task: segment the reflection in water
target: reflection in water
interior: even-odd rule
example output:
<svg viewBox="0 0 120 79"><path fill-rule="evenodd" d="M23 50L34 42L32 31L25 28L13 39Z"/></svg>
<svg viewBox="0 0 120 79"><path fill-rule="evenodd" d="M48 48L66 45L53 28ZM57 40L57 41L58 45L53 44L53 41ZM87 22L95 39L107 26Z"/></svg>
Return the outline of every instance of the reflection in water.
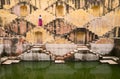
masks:
<svg viewBox="0 0 120 79"><path fill-rule="evenodd" d="M22 62L18 64L6 65L4 65L0 66L0 79L120 79L119 72L120 74L119 66L117 65L115 65L101 64L97 62L68 62L65 64L55 64L52 62Z"/></svg>

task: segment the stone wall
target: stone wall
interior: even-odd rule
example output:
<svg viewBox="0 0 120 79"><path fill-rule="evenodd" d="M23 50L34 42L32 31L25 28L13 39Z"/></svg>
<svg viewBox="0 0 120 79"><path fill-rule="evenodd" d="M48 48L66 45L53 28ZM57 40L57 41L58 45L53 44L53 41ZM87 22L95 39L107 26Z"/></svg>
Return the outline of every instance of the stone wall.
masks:
<svg viewBox="0 0 120 79"><path fill-rule="evenodd" d="M56 55L60 55L61 56L72 51L77 48L77 45L73 44L46 44L46 48L48 52L49 51L54 54Z"/></svg>
<svg viewBox="0 0 120 79"><path fill-rule="evenodd" d="M41 38L40 41L41 39L43 44L50 42L54 40L53 36L49 34L46 30L42 28L37 27L31 30L32 31L27 32L26 37L25 39L29 42L33 43L37 43L38 38L37 37L36 33L39 32L42 34L40 38Z"/></svg>
<svg viewBox="0 0 120 79"><path fill-rule="evenodd" d="M103 55L110 54L110 53L112 50L114 46L114 40L109 38L101 38L98 40L94 42L96 43L92 43L90 44L91 46L91 50L95 53L97 53Z"/></svg>
<svg viewBox="0 0 120 79"><path fill-rule="evenodd" d="M44 53L35 53L29 52L31 53L24 53L19 56L21 59L21 60L28 61L50 61L51 60L49 55L48 55Z"/></svg>
<svg viewBox="0 0 120 79"><path fill-rule="evenodd" d="M3 37L5 38L0 39L0 55L3 56L13 56L18 55L22 53L28 49L30 48L30 44L22 38L19 38L15 37L10 39L9 37L5 37L7 38Z"/></svg>
<svg viewBox="0 0 120 79"><path fill-rule="evenodd" d="M81 53L75 53L75 55L74 56L76 61L80 60L81 61L94 61L99 60L99 56L96 55L91 53L85 53L87 54Z"/></svg>
<svg viewBox="0 0 120 79"><path fill-rule="evenodd" d="M114 40L115 46L113 50L112 50L111 54L115 56L120 57L120 39L116 39Z"/></svg>

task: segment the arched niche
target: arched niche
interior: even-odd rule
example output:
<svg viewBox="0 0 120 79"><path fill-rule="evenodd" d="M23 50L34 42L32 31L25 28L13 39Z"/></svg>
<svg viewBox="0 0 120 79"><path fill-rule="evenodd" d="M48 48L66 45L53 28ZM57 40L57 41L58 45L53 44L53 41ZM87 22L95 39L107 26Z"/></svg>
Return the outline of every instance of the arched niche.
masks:
<svg viewBox="0 0 120 79"><path fill-rule="evenodd" d="M91 7L93 8L91 9L97 10L101 7L99 5L95 5Z"/></svg>
<svg viewBox="0 0 120 79"><path fill-rule="evenodd" d="M93 12L94 17L95 16L99 16L100 14L100 9L101 9L100 5L95 5L91 7L91 8Z"/></svg>
<svg viewBox="0 0 120 79"><path fill-rule="evenodd" d="M58 4L60 5L56 5L56 16L60 17L59 16L61 17L64 16L64 8L63 4Z"/></svg>
<svg viewBox="0 0 120 79"><path fill-rule="evenodd" d="M28 14L28 10L27 5L21 5L20 8L20 16L27 16Z"/></svg>
<svg viewBox="0 0 120 79"><path fill-rule="evenodd" d="M42 32L37 31L36 33L35 31L35 42L39 44L43 43L42 42Z"/></svg>

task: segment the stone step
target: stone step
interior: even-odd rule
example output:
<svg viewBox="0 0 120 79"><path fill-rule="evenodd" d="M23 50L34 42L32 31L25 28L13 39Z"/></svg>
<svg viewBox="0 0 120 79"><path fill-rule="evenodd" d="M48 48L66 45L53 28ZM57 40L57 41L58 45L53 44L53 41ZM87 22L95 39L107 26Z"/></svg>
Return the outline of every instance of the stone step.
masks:
<svg viewBox="0 0 120 79"><path fill-rule="evenodd" d="M77 48L77 50L91 50L86 46L82 45L78 45Z"/></svg>
<svg viewBox="0 0 120 79"><path fill-rule="evenodd" d="M105 63L112 64L118 64L118 63L112 60L100 60L101 63Z"/></svg>
<svg viewBox="0 0 120 79"><path fill-rule="evenodd" d="M21 61L19 60L7 60L1 64L5 64L8 65L6 64L18 63Z"/></svg>
<svg viewBox="0 0 120 79"><path fill-rule="evenodd" d="M102 58L103 60L108 59L108 60L111 59L115 61L119 60L119 58L114 56L102 56Z"/></svg>
<svg viewBox="0 0 120 79"><path fill-rule="evenodd" d="M19 63L21 61L19 60L12 60L12 63Z"/></svg>
<svg viewBox="0 0 120 79"><path fill-rule="evenodd" d="M6 60L6 61L1 64L3 64L7 65L8 64L12 64L12 61L10 60Z"/></svg>
<svg viewBox="0 0 120 79"><path fill-rule="evenodd" d="M63 60L55 60L56 65L57 64L61 64L66 62Z"/></svg>
<svg viewBox="0 0 120 79"><path fill-rule="evenodd" d="M7 57L2 57L0 61L1 63L7 60L9 58Z"/></svg>

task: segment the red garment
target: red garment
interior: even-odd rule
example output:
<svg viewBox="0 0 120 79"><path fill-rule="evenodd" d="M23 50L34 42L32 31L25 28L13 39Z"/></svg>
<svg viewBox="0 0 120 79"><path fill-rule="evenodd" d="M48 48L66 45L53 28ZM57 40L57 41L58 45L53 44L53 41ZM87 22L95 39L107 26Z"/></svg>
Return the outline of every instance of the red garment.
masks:
<svg viewBox="0 0 120 79"><path fill-rule="evenodd" d="M42 26L42 19L39 19L38 25L41 26Z"/></svg>

